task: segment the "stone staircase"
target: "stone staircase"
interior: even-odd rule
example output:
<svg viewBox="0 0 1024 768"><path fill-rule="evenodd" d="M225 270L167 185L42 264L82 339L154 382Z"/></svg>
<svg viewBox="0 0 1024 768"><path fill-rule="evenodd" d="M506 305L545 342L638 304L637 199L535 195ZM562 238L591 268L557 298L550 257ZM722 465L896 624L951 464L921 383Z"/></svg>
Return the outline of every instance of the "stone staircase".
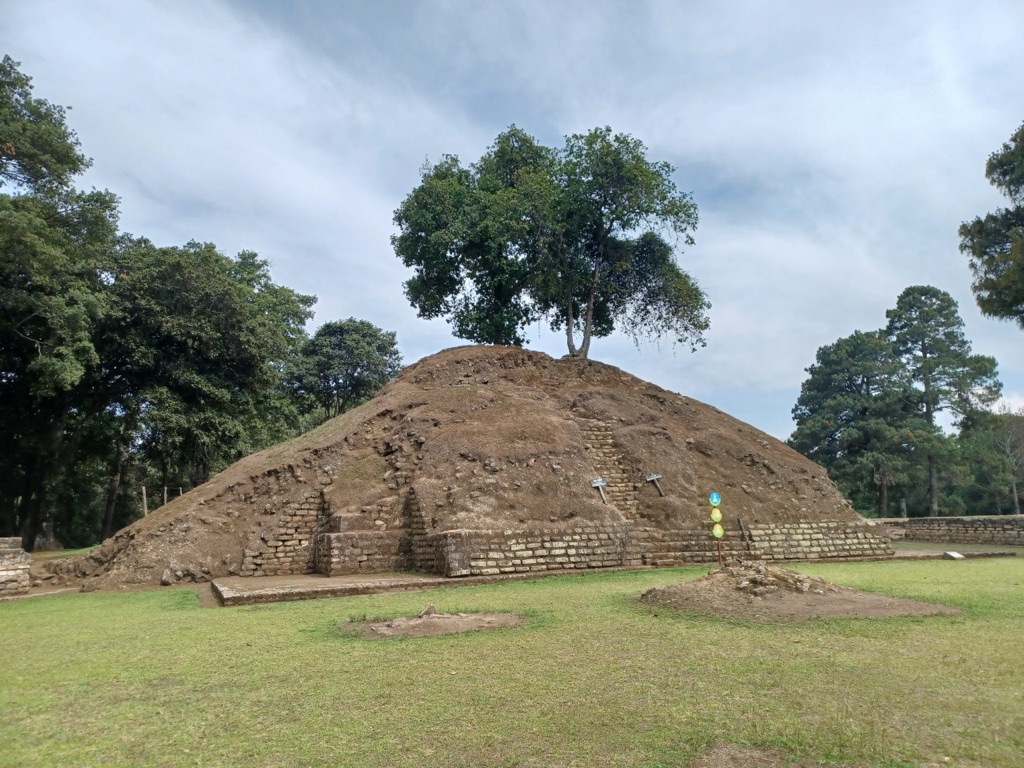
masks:
<svg viewBox="0 0 1024 768"><path fill-rule="evenodd" d="M585 446L599 475L607 481L604 491L609 503L615 506L630 520L636 520L639 504L639 493L633 484L641 482L642 478L632 478L627 475L619 463L611 426L606 422L592 419L576 418L583 437Z"/></svg>

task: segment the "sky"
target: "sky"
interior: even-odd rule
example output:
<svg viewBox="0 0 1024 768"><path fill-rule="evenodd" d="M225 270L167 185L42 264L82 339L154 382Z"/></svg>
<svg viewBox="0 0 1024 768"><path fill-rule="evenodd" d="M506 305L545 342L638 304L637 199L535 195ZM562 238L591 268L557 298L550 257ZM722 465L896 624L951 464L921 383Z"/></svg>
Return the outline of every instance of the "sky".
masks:
<svg viewBox="0 0 1024 768"><path fill-rule="evenodd" d="M967 260L959 251L958 225L1008 204L984 179L984 163L1024 121L1024 4L1018 0L702 1L589 0L474 2L470 0L207 0L196 2L85 0L0 0L0 41L33 82L36 96L70 107L68 120L94 164L79 183L119 194L122 229L164 246L210 241L228 255L251 249L270 261L275 282L318 297L310 332L324 322L355 317L395 332L405 363L458 344L445 321L419 319L402 292L410 273L390 248L394 211L417 184L422 164L455 153L467 164L479 158L502 130L514 123L548 146L561 146L564 136L606 125L644 141L650 160L671 162L677 187L691 194L701 213L694 245L676 251L678 263L699 283L712 303L707 346L694 353L665 339L636 345L620 334L592 342L591 357L729 413L783 440L795 428L790 415L817 349L855 332L881 328L901 291L912 285L934 285L956 298L974 352L996 357L1007 405L1024 407L1024 329L978 313ZM540 324L527 329L528 347L559 357L566 353L564 334Z"/></svg>

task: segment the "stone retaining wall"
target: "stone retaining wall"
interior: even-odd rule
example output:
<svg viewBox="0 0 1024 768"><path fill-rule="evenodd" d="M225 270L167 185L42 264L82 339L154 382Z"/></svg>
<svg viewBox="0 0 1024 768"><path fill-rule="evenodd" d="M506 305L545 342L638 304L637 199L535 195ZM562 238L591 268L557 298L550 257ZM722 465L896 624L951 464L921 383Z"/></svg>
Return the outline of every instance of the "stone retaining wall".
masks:
<svg viewBox="0 0 1024 768"><path fill-rule="evenodd" d="M630 523L615 525L597 525L558 530L498 531L456 530L436 534L439 557L444 563L444 576L475 576L624 566L639 566L643 563L630 536Z"/></svg>
<svg viewBox="0 0 1024 768"><path fill-rule="evenodd" d="M887 557L893 554L885 527L865 523L851 523L836 521L820 521L812 523L798 523L755 525L749 527L751 555L754 559L771 560L785 560L800 559L805 560L859 557Z"/></svg>
<svg viewBox="0 0 1024 768"><path fill-rule="evenodd" d="M414 566L411 557L411 537L408 531L402 530L384 531L359 531L319 534L316 571L328 576L366 572L391 572L409 570Z"/></svg>
<svg viewBox="0 0 1024 768"><path fill-rule="evenodd" d="M335 520L335 530L327 531L328 513L322 493L315 491L287 509L274 528L254 538L245 552L241 575L270 575L318 572L330 577L347 574L413 570L456 577L624 566L674 566L718 561L718 547L708 528L664 529L638 526L635 521L560 529L516 531L460 530L437 532L429 530L413 495L407 496L402 506L401 527L380 526L370 530L337 530L342 520ZM729 526L720 542L722 557L770 560L805 560L892 556L886 527L857 522L821 521L817 522Z"/></svg>
<svg viewBox="0 0 1024 768"><path fill-rule="evenodd" d="M303 500L287 506L273 529L254 536L244 551L240 575L252 575L256 576L312 573L318 570L317 543L318 534L325 528L328 520L325 498L322 491L317 490L307 494Z"/></svg>
<svg viewBox="0 0 1024 768"><path fill-rule="evenodd" d="M414 569L454 577L476 576L626 566L674 566L718 561L718 545L708 530L701 528L668 530L638 527L631 521L618 524L594 525L571 528L521 531L458 530L428 534L420 525L413 530L365 531L320 534L317 571L329 576L345 574ZM727 529L720 546L723 558L790 560L884 557L893 555L884 527L854 522L824 521L820 522L742 526L737 530Z"/></svg>
<svg viewBox="0 0 1024 768"><path fill-rule="evenodd" d="M641 554L642 564L653 566L677 566L718 561L718 545L710 530L711 526L710 521L706 528L680 529L638 529L634 533ZM748 542L742 530L726 529L721 541L721 552L723 559L741 558L749 560L752 556Z"/></svg>
<svg viewBox="0 0 1024 768"><path fill-rule="evenodd" d="M934 517L916 518L890 518L879 521L892 531L892 538L904 538L908 540L944 543L958 543L1024 546L1024 515L1003 516Z"/></svg>
<svg viewBox="0 0 1024 768"><path fill-rule="evenodd" d="M30 587L30 556L21 548L21 537L2 537L0 541L0 598L15 596L27 593Z"/></svg>

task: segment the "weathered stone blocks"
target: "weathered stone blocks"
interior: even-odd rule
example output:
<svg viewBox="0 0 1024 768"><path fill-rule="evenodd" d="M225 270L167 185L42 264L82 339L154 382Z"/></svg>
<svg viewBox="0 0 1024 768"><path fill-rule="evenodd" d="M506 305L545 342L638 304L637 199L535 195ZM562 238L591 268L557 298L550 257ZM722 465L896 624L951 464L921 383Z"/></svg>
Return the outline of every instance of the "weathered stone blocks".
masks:
<svg viewBox="0 0 1024 768"><path fill-rule="evenodd" d="M30 556L21 548L21 539L17 537L2 537L0 541L0 598L16 596L27 593L30 587Z"/></svg>
<svg viewBox="0 0 1024 768"><path fill-rule="evenodd" d="M948 543L961 543L1008 546L1024 546L1024 515L1000 516L938 517L898 519L887 519L883 522L895 538L905 538L909 540Z"/></svg>

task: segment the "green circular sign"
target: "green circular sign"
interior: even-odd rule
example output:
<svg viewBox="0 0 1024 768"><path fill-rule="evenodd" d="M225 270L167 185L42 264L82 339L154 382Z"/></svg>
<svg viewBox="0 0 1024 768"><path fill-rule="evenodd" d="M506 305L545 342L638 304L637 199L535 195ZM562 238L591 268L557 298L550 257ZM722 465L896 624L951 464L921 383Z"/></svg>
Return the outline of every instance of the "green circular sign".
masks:
<svg viewBox="0 0 1024 768"><path fill-rule="evenodd" d="M716 522L712 529L713 536L720 539L724 534L724 530L720 523Z"/></svg>
<svg viewBox="0 0 1024 768"><path fill-rule="evenodd" d="M722 519L722 513L719 508L716 507L711 510L710 517L714 523L719 523Z"/></svg>

